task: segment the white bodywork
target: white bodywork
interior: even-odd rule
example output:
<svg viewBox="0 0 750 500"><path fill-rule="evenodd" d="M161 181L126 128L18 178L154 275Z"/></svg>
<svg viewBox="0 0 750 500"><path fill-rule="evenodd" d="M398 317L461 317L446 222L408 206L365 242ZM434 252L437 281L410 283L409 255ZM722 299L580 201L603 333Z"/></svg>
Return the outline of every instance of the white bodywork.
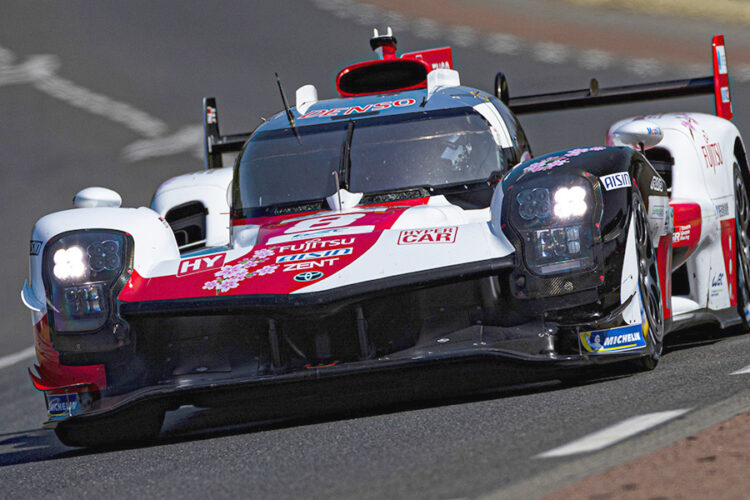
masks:
<svg viewBox="0 0 750 500"><path fill-rule="evenodd" d="M615 132L631 121L646 120L659 128L663 137L655 147L667 150L674 160L670 198L673 205L682 202L698 203L701 209L702 224L698 247L686 262L690 284L690 294L686 296L672 296L673 313L675 320L692 318L692 313L699 310L718 310L730 307L730 287L735 285L725 278L722 285L712 285L725 268L721 237L721 221L734 220L735 212L733 177L733 165L738 162L734 155L736 143L741 144L739 131L731 122L715 116L699 113L671 113L625 119L613 124L608 131L607 139L609 145L621 145ZM730 245L733 250L735 243L731 240Z"/></svg>
<svg viewBox="0 0 750 500"><path fill-rule="evenodd" d="M99 208L79 208L50 214L40 219L33 228L31 241L40 243L39 249L30 256L30 278L22 292L23 301L35 314L35 324L46 312L46 300L42 274L43 247L55 236L64 232L85 229L105 228L123 231L131 234L137 249L134 253L134 269L139 273L147 274L161 261L179 258L180 254L171 229L164 219L151 209L143 207L135 209L129 208Z"/></svg>
<svg viewBox="0 0 750 500"><path fill-rule="evenodd" d="M223 253L227 262L248 253L257 242L258 226L240 225L231 230L229 217L232 168L222 168L183 175L166 181L157 189L150 209L98 208L81 208L49 215L41 219L34 228L32 239L46 244L52 236L65 231L88 228L110 228L130 232L135 240L135 269L143 278L176 275L183 260L196 255ZM697 310L718 310L730 307L730 284L725 278L723 286L712 286L717 275L725 269L720 229L721 221L734 219L733 169L735 145L740 135L733 123L710 115L692 113L658 115L627 119L613 124L608 133L608 145L619 145L613 131L634 120L646 120L658 126L663 137L656 147L665 149L674 159L671 196L673 202L684 200L701 205L702 227L698 248L687 263L690 279L690 296L672 298L674 319L687 319ZM464 210L450 203L443 196L435 196L426 204L407 209L367 252L346 268L293 293L308 293L406 273L506 256L515 250L494 222L499 220L502 190L497 190L490 208L479 210ZM171 229L163 218L171 209L190 202L199 202L207 209L205 250L181 256ZM429 248L429 258L425 258L425 248L420 246L394 251L400 230L438 227L455 226L459 228L455 244ZM41 277L41 248L37 256L32 254L30 284L21 292L25 302L40 317L44 314L45 292ZM626 265L623 274L623 293L630 298L637 287L633 265ZM336 215L356 214L368 209L361 207L347 207L343 202ZM658 233L663 233L665 227L660 225ZM711 148L712 152L704 154L705 148ZM637 322L635 312L630 319ZM283 241L268 241L276 245Z"/></svg>
<svg viewBox="0 0 750 500"><path fill-rule="evenodd" d="M207 210L205 247L219 247L229 243L229 206L231 183L233 172L232 167L226 167L186 174L168 180L160 185L155 194L150 207L164 218L171 209L184 204L192 202L200 202Z"/></svg>

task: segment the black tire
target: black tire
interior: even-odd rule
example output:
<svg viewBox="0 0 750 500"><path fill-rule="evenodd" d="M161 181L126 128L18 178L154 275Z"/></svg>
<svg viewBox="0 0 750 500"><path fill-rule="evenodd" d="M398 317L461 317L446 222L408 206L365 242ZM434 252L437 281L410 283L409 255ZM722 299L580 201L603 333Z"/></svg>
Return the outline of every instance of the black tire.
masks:
<svg viewBox="0 0 750 500"><path fill-rule="evenodd" d="M632 361L632 367L637 371L649 371L654 369L657 365L663 349L664 325L661 291L659 283L657 253L648 230L648 221L646 212L643 202L639 193L634 190L633 205L638 266L638 282L648 325L646 341L649 351L647 355Z"/></svg>
<svg viewBox="0 0 750 500"><path fill-rule="evenodd" d="M741 320L741 327L744 332L750 331L750 320L746 311L750 311L750 200L742 174L739 167L735 162L734 167L734 185L735 203L736 239L735 243L736 255L737 310Z"/></svg>
<svg viewBox="0 0 750 500"><path fill-rule="evenodd" d="M142 444L154 440L159 434L163 423L165 411L152 409L141 413L123 412L115 416L104 418L91 422L66 421L62 422L54 429L59 440L65 445L75 447L99 447L129 444Z"/></svg>

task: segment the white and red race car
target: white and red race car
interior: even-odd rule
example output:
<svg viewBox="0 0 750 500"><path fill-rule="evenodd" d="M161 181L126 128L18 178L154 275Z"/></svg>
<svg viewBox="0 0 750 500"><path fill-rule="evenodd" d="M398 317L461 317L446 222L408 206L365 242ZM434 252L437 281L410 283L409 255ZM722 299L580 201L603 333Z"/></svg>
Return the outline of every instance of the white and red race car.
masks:
<svg viewBox="0 0 750 500"><path fill-rule="evenodd" d="M32 312L38 363L31 379L46 398L50 425L65 444L87 446L157 436L166 411L185 405L212 406L249 402L252 415L278 414L359 395L426 396L443 389L535 380L561 368L618 361L645 370L657 365L665 333L703 321L748 327L749 167L740 134L732 123L723 37L713 39L714 74L706 78L604 89L595 84L581 91L509 98L504 76L497 74L494 95L461 85L448 47L396 56L396 40L390 33L370 39L378 58L345 68L337 77L338 98L321 101L311 84L297 90L295 106L286 108L249 134L220 135L215 99L204 100L207 170L170 179L157 189L150 208L120 208L120 195L104 188L86 188L75 197L75 209L43 216L32 229L30 276L21 295ZM653 115L619 121L608 132L606 145L573 148L534 158L516 114L694 94L713 93L718 117L695 113ZM222 167L222 154L239 152L233 169Z"/></svg>

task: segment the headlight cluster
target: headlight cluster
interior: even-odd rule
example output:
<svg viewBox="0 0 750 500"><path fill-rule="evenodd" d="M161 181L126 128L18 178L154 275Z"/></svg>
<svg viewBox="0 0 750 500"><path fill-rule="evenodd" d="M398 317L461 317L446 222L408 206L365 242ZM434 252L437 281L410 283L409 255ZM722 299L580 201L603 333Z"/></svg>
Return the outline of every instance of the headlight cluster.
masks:
<svg viewBox="0 0 750 500"><path fill-rule="evenodd" d="M110 312L110 292L129 263L129 253L130 240L124 233L112 231L87 230L66 233L54 239L45 249L45 281L52 314L52 323L56 332L93 332L105 325Z"/></svg>
<svg viewBox="0 0 750 500"><path fill-rule="evenodd" d="M520 186L517 194L510 196L509 221L521 238L523 246L523 254L528 268L536 274L545 275L582 270L592 267L594 262L593 243L594 220L593 213L597 205L591 185L587 180L580 178L565 178L565 183L559 178L554 178L554 185L548 180L529 185Z"/></svg>

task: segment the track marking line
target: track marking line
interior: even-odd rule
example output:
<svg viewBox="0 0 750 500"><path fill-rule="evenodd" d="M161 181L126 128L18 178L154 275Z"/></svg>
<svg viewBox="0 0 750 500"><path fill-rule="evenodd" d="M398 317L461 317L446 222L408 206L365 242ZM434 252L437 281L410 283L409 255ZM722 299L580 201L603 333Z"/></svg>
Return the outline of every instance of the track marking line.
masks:
<svg viewBox="0 0 750 500"><path fill-rule="evenodd" d="M750 374L750 365L747 366L739 370L733 372L729 375L737 375L746 374Z"/></svg>
<svg viewBox="0 0 750 500"><path fill-rule="evenodd" d="M691 410L691 408L651 413L633 417L584 437L538 455L533 458L547 458L560 457L595 451L602 449L680 416Z"/></svg>
<svg viewBox="0 0 750 500"><path fill-rule="evenodd" d="M28 358L32 357L35 353L35 349L34 345L16 353L0 358L0 369L8 367Z"/></svg>
<svg viewBox="0 0 750 500"><path fill-rule="evenodd" d="M200 158L203 154L203 138L202 125L187 126L169 135L169 128L165 122L127 103L119 101L81 86L56 74L62 65L60 58L54 54L29 55L24 63L16 62L16 56L10 49L0 46L0 87L10 85L29 85L41 92L75 107L122 125L142 137L125 148L122 152L123 161L133 162L155 157L187 153Z"/></svg>

